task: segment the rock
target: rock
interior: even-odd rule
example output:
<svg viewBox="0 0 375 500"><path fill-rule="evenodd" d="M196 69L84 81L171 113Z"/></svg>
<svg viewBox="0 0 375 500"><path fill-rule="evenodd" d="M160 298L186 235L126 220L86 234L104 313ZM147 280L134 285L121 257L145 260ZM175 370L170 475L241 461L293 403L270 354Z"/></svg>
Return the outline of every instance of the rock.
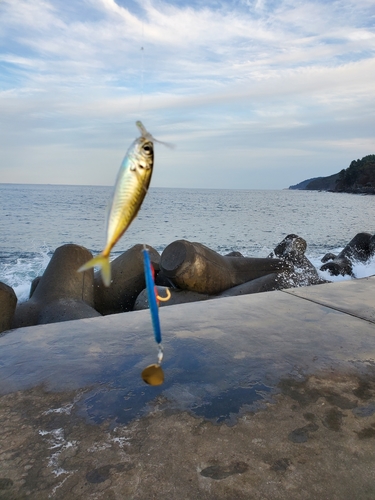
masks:
<svg viewBox="0 0 375 500"><path fill-rule="evenodd" d="M345 247L338 256L338 258L348 258L351 262L358 261L364 263L371 257L371 254L370 243L373 238L371 234L364 232L357 234Z"/></svg>
<svg viewBox="0 0 375 500"><path fill-rule="evenodd" d="M17 301L17 297L13 289L9 286L1 282L0 283L0 312L1 310L0 319L0 333L10 329L13 317L16 309Z"/></svg>
<svg viewBox="0 0 375 500"><path fill-rule="evenodd" d="M210 295L185 290L181 290L176 288L168 288L171 294L171 298L167 301L160 301L159 307L163 307L178 304L207 300L214 298ZM145 289L139 294L137 298L134 306L134 310L141 310L146 309L149 307L147 295L147 290ZM161 286L156 286L159 296L163 297L167 297L167 287Z"/></svg>
<svg viewBox="0 0 375 500"><path fill-rule="evenodd" d="M283 239L275 248L269 257L277 257L285 261L293 266L293 269L285 272L279 282L279 285L283 284L282 288L288 288L302 286L306 286L325 283L326 281L321 278L314 266L305 255L307 244L304 239L294 234L290 234Z"/></svg>
<svg viewBox="0 0 375 500"><path fill-rule="evenodd" d="M91 258L92 254L86 248L72 244L67 244L56 249L44 273L29 300L18 305L12 324L12 328L16 328L50 322L56 322L101 315L94 310L94 275L92 269L82 273L77 272L78 268Z"/></svg>
<svg viewBox="0 0 375 500"><path fill-rule="evenodd" d="M353 267L351 262L348 258L344 257L338 257L333 260L326 263L319 269L322 271L327 271L333 276L337 276L341 275L343 276L348 275L353 276Z"/></svg>
<svg viewBox="0 0 375 500"><path fill-rule="evenodd" d="M112 279L110 287L105 287L102 282L100 272L95 273L94 277L95 289L94 293L95 301L95 309L103 315L113 314L130 311L133 309L137 297L141 291L145 288L144 265L143 260L143 244L137 244L122 254L111 262L111 271ZM146 246L149 251L150 259L156 271L159 269L160 255L154 248Z"/></svg>
<svg viewBox="0 0 375 500"><path fill-rule="evenodd" d="M242 284L236 286L226 290L217 295L217 297L227 297L250 294L263 292L277 290L284 288L282 278L282 274L272 273Z"/></svg>
<svg viewBox="0 0 375 500"><path fill-rule="evenodd" d="M200 243L194 243L184 240L178 240L167 246L161 255L160 267L164 275L171 280L179 288L205 294L213 295L240 284L277 271L290 268L288 264L280 260L267 258L228 257L222 256Z"/></svg>

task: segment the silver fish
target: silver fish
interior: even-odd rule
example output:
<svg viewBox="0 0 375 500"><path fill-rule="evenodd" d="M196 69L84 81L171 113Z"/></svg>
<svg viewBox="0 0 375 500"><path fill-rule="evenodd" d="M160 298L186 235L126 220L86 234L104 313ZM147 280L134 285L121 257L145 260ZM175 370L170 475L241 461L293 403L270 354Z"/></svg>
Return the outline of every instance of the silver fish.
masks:
<svg viewBox="0 0 375 500"><path fill-rule="evenodd" d="M111 281L111 273L109 257L111 250L127 229L135 218L141 206L149 187L153 170L154 156L154 144L155 139L147 131L141 122L137 120L136 124L142 135L132 143L127 152L122 163L116 180L112 202L107 221L107 235L105 247L101 253L89 261L78 269L79 272L84 271L97 266L101 269L101 274L104 285L108 287Z"/></svg>

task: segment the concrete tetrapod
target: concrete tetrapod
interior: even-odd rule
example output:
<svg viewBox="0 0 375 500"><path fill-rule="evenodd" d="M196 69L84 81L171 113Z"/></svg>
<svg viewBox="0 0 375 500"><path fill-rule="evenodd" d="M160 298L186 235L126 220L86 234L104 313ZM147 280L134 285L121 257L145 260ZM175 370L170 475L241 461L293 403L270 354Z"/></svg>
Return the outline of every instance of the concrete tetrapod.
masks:
<svg viewBox="0 0 375 500"><path fill-rule="evenodd" d="M325 283L325 281L319 276L315 267L308 259L305 255L307 244L306 240L294 234L289 234L277 245L269 257L275 257L283 260L291 264L291 270L281 275L276 289L291 288L291 287L306 286Z"/></svg>
<svg viewBox="0 0 375 500"><path fill-rule="evenodd" d="M366 263L374 254L375 250L374 242L375 235L372 236L370 233L357 233L349 242L337 256L331 253L327 253L322 259L323 264L320 270L323 271L328 271L331 276L347 275L354 276L353 271L353 263L358 262Z"/></svg>
<svg viewBox="0 0 375 500"><path fill-rule="evenodd" d="M344 248L336 257L334 254L328 253L322 258L323 266L320 267L321 271L327 271L334 276L343 275L343 276L347 275L354 276L353 271L353 263L358 262L366 263L375 253L375 247L374 243L375 239L375 235L371 235L370 233L363 232L357 234Z"/></svg>
<svg viewBox="0 0 375 500"><path fill-rule="evenodd" d="M372 237L371 233L361 232L362 233L357 233L355 237L345 246L338 256L340 258L346 257L352 261L366 262L372 255L372 251L370 245Z"/></svg>
<svg viewBox="0 0 375 500"><path fill-rule="evenodd" d="M10 329L17 302L17 298L15 293L13 289L9 286L1 282L0 283L0 333L9 329Z"/></svg>
<svg viewBox="0 0 375 500"><path fill-rule="evenodd" d="M159 307L163 307L173 305L185 303L202 301L214 298L210 295L206 294L202 294L185 290L181 290L176 288L172 288L156 285L158 295L162 297L167 297L167 291L168 289L171 295L170 300L164 301L160 301ZM135 303L133 310L141 310L146 309L149 307L147 295L147 291L143 290L138 296Z"/></svg>
<svg viewBox="0 0 375 500"><path fill-rule="evenodd" d="M279 290L285 287L283 285L282 275L276 273L272 273L236 286L226 290L220 293L217 297L227 297L257 293L266 292L268 291Z"/></svg>
<svg viewBox="0 0 375 500"><path fill-rule="evenodd" d="M30 300L18 305L12 324L12 328L16 328L40 324L57 322L83 318L101 316L94 308L93 270L83 273L78 273L77 269L93 255L84 247L72 244L67 244L56 249Z"/></svg>
<svg viewBox="0 0 375 500"><path fill-rule="evenodd" d="M168 278L177 286L182 289L213 295L240 284L279 271L290 269L290 264L277 259L265 258L231 257L224 257L200 243L183 240L177 240L166 247L161 256L160 267L164 275Z"/></svg>
<svg viewBox="0 0 375 500"><path fill-rule="evenodd" d="M95 308L103 315L113 314L130 311L132 310L137 297L145 287L144 267L142 250L144 245L138 244L132 247L111 262L111 269L112 281L110 287L105 287L101 279L100 273L95 273L94 278L95 289L94 293L95 303ZM151 262L156 270L159 268L160 255L156 250L148 245L145 245L149 252Z"/></svg>

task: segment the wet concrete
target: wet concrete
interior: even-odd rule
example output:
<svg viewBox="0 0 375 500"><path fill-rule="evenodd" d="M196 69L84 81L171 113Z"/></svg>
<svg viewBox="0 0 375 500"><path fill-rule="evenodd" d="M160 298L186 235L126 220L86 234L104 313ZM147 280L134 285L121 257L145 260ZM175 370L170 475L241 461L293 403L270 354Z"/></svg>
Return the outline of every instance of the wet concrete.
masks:
<svg viewBox="0 0 375 500"><path fill-rule="evenodd" d="M375 277L371 277L360 279L341 282L339 286L331 287L331 284L319 285L318 287L300 288L285 290L285 292L338 310L375 323Z"/></svg>
<svg viewBox="0 0 375 500"><path fill-rule="evenodd" d="M143 368L157 360L149 311L144 311L19 329L0 336L0 499L46 498L161 499L375 499L375 335L373 294L375 278L246 296L168 307L161 310L165 363L165 383L157 388L144 385L140 375Z"/></svg>

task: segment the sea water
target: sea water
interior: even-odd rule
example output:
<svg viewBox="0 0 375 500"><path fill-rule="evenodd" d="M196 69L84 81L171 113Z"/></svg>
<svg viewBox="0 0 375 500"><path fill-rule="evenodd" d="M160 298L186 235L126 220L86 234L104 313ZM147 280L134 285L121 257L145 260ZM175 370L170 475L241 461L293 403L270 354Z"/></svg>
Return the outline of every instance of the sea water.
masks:
<svg viewBox="0 0 375 500"><path fill-rule="evenodd" d="M321 257L328 252L338 253L358 232L375 233L375 197L338 193L285 190L248 190L151 188L136 219L115 247L111 255L112 259L137 243L144 243L152 246L160 252L170 243L179 239L199 242L224 255L232 251L239 251L245 256L266 257L286 235L293 233L303 237L308 244L306 255L319 270ZM113 188L101 186L30 185L0 184L0 281L13 287L20 301L27 300L31 281L37 276L42 274L56 248L64 244L71 243L82 245L96 254L104 248L106 215ZM375 258L367 263L354 265L355 276L359 278L375 274ZM330 280L351 279L347 277L334 277L319 271L322 277Z"/></svg>

